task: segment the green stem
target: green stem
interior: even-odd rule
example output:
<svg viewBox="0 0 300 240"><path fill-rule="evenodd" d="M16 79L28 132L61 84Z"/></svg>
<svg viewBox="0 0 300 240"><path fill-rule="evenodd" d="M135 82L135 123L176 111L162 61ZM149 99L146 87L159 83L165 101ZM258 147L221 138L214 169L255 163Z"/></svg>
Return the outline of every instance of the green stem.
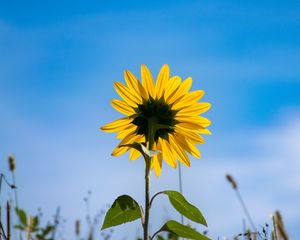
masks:
<svg viewBox="0 0 300 240"><path fill-rule="evenodd" d="M158 230L158 231L154 233L152 237L151 236L150 240L153 240L156 235L162 231L160 230Z"/></svg>
<svg viewBox="0 0 300 240"><path fill-rule="evenodd" d="M145 180L145 211L144 228L144 240L148 240L149 238L149 232L148 228L149 222L150 204L150 184L150 163L151 159L150 157L146 157L146 163Z"/></svg>
<svg viewBox="0 0 300 240"><path fill-rule="evenodd" d="M144 240L149 240L149 225L150 205L150 179L151 161L151 157L145 155L146 166L145 171L145 210L144 227L143 225L144 231ZM149 144L147 148L151 151L153 147L154 143L154 135L153 122L150 118L150 120L148 120L148 138L147 140Z"/></svg>
<svg viewBox="0 0 300 240"><path fill-rule="evenodd" d="M162 191L157 193L151 198L150 203L150 208L152 205L152 203L156 196L158 196L160 194L165 193Z"/></svg>

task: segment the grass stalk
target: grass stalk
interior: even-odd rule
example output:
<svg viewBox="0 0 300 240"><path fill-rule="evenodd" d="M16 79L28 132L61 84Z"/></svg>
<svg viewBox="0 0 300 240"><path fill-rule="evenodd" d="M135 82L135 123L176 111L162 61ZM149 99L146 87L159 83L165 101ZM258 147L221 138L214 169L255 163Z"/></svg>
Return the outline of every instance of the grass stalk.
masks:
<svg viewBox="0 0 300 240"><path fill-rule="evenodd" d="M2 221L1 208L1 204L0 206L0 240L2 240L2 222L1 219Z"/></svg>
<svg viewBox="0 0 300 240"><path fill-rule="evenodd" d="M183 190L182 179L182 172L181 163L178 163L179 180L179 191L182 195L183 194ZM181 215L181 224L184 224L184 218L182 214Z"/></svg>
<svg viewBox="0 0 300 240"><path fill-rule="evenodd" d="M9 240L10 240L11 234L11 210L9 202L7 200L7 234L6 239Z"/></svg>
<svg viewBox="0 0 300 240"><path fill-rule="evenodd" d="M275 215L272 215L273 227L274 229L272 233L272 238L273 236L274 240L279 240L277 230L277 225L275 217Z"/></svg>

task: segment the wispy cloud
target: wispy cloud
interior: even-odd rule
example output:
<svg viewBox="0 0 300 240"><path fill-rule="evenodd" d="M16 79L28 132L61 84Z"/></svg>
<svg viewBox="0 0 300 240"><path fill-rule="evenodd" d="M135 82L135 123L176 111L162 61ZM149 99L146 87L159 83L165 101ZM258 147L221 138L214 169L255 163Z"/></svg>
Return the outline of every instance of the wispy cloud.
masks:
<svg viewBox="0 0 300 240"><path fill-rule="evenodd" d="M0 20L0 100L1 120L0 131L1 156L4 160L9 152L14 152L17 158L20 195L25 207L35 212L36 206L43 206L50 217L57 204L61 204L71 230L67 234L72 237L72 220L78 217L73 209L83 210L82 198L88 188L94 190L95 211L114 199L119 194L130 193L143 203L143 197L138 190L143 189L143 161L128 162L127 157L114 158L109 155L117 141L98 131L99 126L117 116L109 106L109 100L117 95L113 92L112 81L122 79L122 69L128 68L138 75L140 63L145 63L155 71L164 63L169 63L173 74L194 77L193 88L204 88L207 92L206 100L213 102L212 115L214 135L208 138L208 144L202 147L203 157L199 162L193 160L191 169L184 169L184 190L188 198L202 209L207 216L212 236L229 235L240 231L243 215L233 193L223 177L228 171L237 178L243 194L256 222L261 223L268 219L268 214L278 208L282 210L288 226L295 226L300 217L298 212L299 192L299 126L300 118L298 112L280 112L290 107L300 108L297 92L299 88L299 23L298 4L292 4L283 8L282 2L258 2L254 5L243 3L223 2L204 4L194 1L184 1L177 5L157 2L150 5L120 4L116 8L114 3L94 6L89 9L72 3L72 12L66 11L71 6L53 3L49 8L54 10L45 12L45 5L40 9L29 9L32 14L20 15L11 11L14 7L7 8L12 15ZM153 179L153 191L168 188L177 189L177 171L165 167L161 179ZM165 211L157 208L154 215L159 221L173 212L166 207L166 202L162 201ZM135 231L135 226L116 231L119 237ZM273 116L280 114L287 116L274 122ZM293 236L298 236L297 228L288 228ZM1 161L0 168L5 170L7 162ZM49 200L49 192L55 196Z"/></svg>

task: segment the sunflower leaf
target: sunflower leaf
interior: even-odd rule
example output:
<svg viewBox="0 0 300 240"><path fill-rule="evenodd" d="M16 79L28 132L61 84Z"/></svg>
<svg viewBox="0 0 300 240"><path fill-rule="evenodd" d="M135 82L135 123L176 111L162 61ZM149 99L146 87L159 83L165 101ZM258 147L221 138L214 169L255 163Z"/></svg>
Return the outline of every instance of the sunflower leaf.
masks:
<svg viewBox="0 0 300 240"><path fill-rule="evenodd" d="M131 197L127 195L124 195L120 196L116 199L111 207L106 214L101 230L111 227L119 225L136 220L137 219L141 218L141 211L139 206L137 202Z"/></svg>
<svg viewBox="0 0 300 240"><path fill-rule="evenodd" d="M174 234L178 236L194 240L208 240L210 239L188 226L181 224L173 220L170 220L163 225L159 231L166 231Z"/></svg>
<svg viewBox="0 0 300 240"><path fill-rule="evenodd" d="M162 236L158 235L157 238L157 240L164 240L164 238Z"/></svg>
<svg viewBox="0 0 300 240"><path fill-rule="evenodd" d="M207 222L198 208L188 202L180 192L174 191L169 190L167 191L163 191L162 193L166 194L169 198L169 200L175 209L184 216L189 219L193 221L201 224L205 226L207 226Z"/></svg>

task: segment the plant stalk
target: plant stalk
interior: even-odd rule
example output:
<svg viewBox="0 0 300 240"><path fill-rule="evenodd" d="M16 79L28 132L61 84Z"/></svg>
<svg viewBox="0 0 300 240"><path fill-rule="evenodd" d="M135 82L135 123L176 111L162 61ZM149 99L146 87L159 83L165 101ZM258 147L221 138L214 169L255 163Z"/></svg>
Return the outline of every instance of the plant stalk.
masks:
<svg viewBox="0 0 300 240"><path fill-rule="evenodd" d="M146 157L146 163L145 180L145 211L144 228L144 240L148 240L149 238L149 231L148 227L149 223L150 203L150 189L149 191L150 186L149 181L150 183L150 163L151 159L150 157Z"/></svg>
<svg viewBox="0 0 300 240"><path fill-rule="evenodd" d="M248 220L252 228L255 232L258 232L253 221L249 212L243 200L239 191L237 190L239 189L235 189L236 194L241 205Z"/></svg>
<svg viewBox="0 0 300 240"><path fill-rule="evenodd" d="M277 230L277 224L274 214L272 217L273 225L274 229L272 235L273 233L274 240L279 240Z"/></svg>
<svg viewBox="0 0 300 240"><path fill-rule="evenodd" d="M1 217L1 204L0 206L0 240L2 240L2 230Z"/></svg>
<svg viewBox="0 0 300 240"><path fill-rule="evenodd" d="M144 240L149 240L149 225L150 205L150 181L151 161L151 157L145 154L146 167L145 170L145 210L144 227L143 225L144 233ZM148 147L149 151L151 151L153 147L154 143L154 128L153 130L154 124L152 119L151 119L149 120L148 121L148 140L147 138L148 143Z"/></svg>
<svg viewBox="0 0 300 240"><path fill-rule="evenodd" d="M182 195L183 194L182 179L182 174L181 163L178 164L179 179L179 191ZM181 216L181 224L184 224L184 219L182 213Z"/></svg>
<svg viewBox="0 0 300 240"><path fill-rule="evenodd" d="M6 240L7 239L4 228L2 224L2 220L1 222L2 218L1 205L0 206L0 240L2 240L2 235L3 237L3 239Z"/></svg>
<svg viewBox="0 0 300 240"><path fill-rule="evenodd" d="M8 201L7 202L7 240L10 240L11 234L10 229L11 231L11 217L10 212L11 208L10 210L10 205Z"/></svg>

